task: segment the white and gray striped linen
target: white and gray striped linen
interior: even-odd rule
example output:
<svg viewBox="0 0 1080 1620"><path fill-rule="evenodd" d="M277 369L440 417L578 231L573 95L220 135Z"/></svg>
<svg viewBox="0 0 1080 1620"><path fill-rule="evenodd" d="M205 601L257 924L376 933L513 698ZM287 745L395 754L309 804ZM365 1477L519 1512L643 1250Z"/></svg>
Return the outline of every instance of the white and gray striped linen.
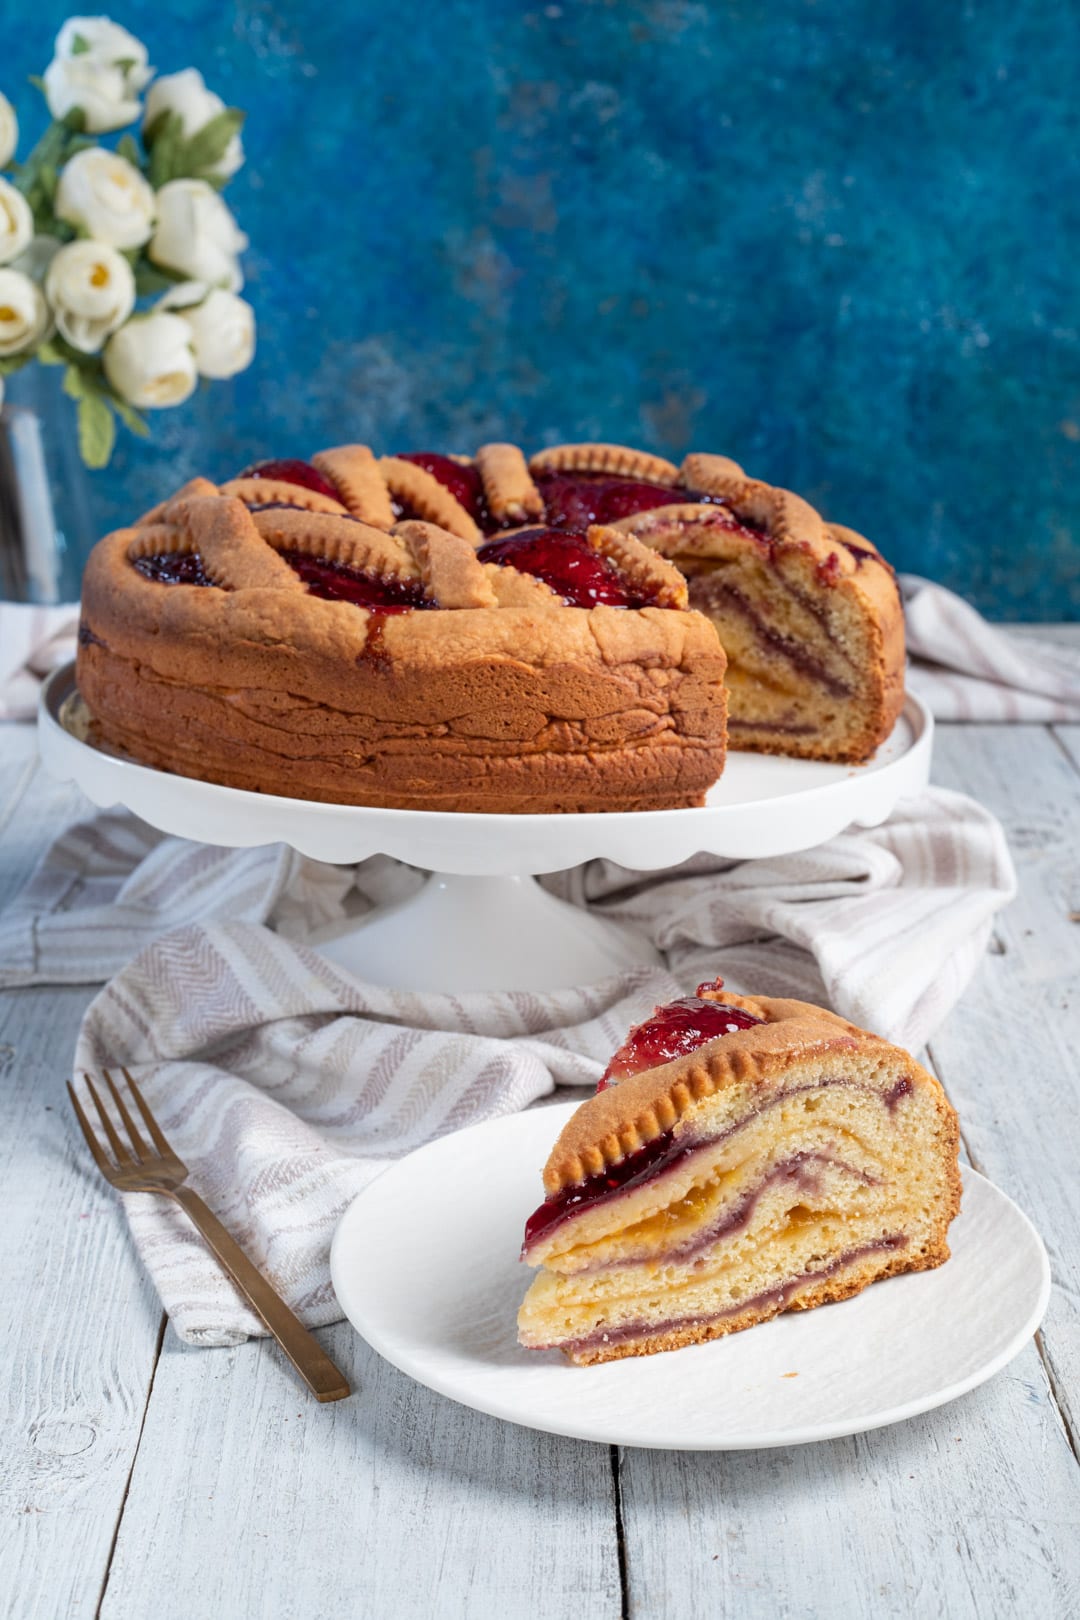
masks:
<svg viewBox="0 0 1080 1620"><path fill-rule="evenodd" d="M1030 642L986 621L969 603L943 587L911 574L899 578L904 600L909 656L908 687L924 700L938 719L948 721L1047 722L1080 720L1080 650ZM78 606L40 608L0 602L0 720L32 718L42 677L74 655Z"/></svg>
<svg viewBox="0 0 1080 1620"><path fill-rule="evenodd" d="M629 1026L659 1002L721 972L731 988L817 1000L918 1050L958 999L986 948L994 914L1013 894L1014 877L1002 829L986 811L960 794L933 790L903 803L885 827L848 832L813 851L776 860L733 863L702 856L664 873L639 873L602 860L543 880L553 893L636 924L663 951L667 969L640 969L598 984L554 993L422 995L361 983L302 944L307 931L345 913L413 892L423 875L381 857L351 869L326 867L279 847L233 852L166 837L115 811L70 828L55 842L21 897L0 916L0 985L110 981L89 1007L78 1039L75 1071L125 1062L139 1078L200 1191L306 1321L321 1325L340 1315L329 1283L328 1248L335 1223L353 1196L393 1158L444 1132L523 1108L561 1085L591 1086ZM178 1333L192 1344L230 1344L262 1330L182 1216L160 1200L133 1195L125 1200L134 1238Z"/></svg>

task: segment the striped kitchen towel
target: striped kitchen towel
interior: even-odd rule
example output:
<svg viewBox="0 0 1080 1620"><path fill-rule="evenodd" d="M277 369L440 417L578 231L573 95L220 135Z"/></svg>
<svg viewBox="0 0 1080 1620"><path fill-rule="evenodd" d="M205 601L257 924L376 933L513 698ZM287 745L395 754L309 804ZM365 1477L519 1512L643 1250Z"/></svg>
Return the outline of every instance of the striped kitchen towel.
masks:
<svg viewBox="0 0 1080 1620"><path fill-rule="evenodd" d="M985 621L978 611L948 589L908 574L900 579L905 605L910 663L907 685L924 700L939 721L1080 721L1080 649L1031 641ZM78 606L43 608L0 602L0 720L32 718L42 677L74 655Z"/></svg>
<svg viewBox="0 0 1080 1620"><path fill-rule="evenodd" d="M936 789L903 802L886 825L849 831L815 850L772 860L732 862L701 855L669 871L641 873L600 860L541 881L559 897L636 925L663 952L664 967L638 969L593 985L552 992L420 994L362 983L303 944L305 932L338 916L415 892L424 875L381 857L351 869L324 867L279 846L233 852L166 837L114 811L70 829L56 841L21 897L0 918L0 983L92 982L113 975L85 1014L75 1054L75 1072L124 1062L138 1077L203 1195L304 1319L315 1326L338 1317L327 1257L335 1223L353 1196L395 1157L444 1132L523 1108L561 1085L592 1086L629 1027L661 1002L721 972L731 989L817 1000L909 1047L920 1049L962 993L988 943L994 914L1013 894L1014 876L1001 827L990 814L963 795ZM133 1194L125 1200L134 1238L179 1334L193 1344L227 1344L263 1331L181 1214L161 1200Z"/></svg>

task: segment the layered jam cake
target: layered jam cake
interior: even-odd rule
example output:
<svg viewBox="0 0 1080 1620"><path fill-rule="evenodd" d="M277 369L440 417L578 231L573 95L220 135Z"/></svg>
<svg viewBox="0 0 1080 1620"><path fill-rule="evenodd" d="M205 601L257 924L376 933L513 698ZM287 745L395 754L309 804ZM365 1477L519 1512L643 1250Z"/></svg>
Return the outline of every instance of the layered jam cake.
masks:
<svg viewBox="0 0 1080 1620"><path fill-rule="evenodd" d="M654 1013L617 1052L597 1090L567 1123L542 1173L546 1197L527 1223L522 1257L537 1270L518 1318L520 1344L530 1349L560 1349L573 1363L586 1364L671 1349L739 1331L789 1310L802 1310L849 1297L880 1278L940 1266L948 1257L947 1231L960 1203L957 1118L937 1081L905 1052L817 1007L799 1001L734 996L718 980Z"/></svg>
<svg viewBox="0 0 1080 1620"><path fill-rule="evenodd" d="M618 446L583 444L557 447L534 456L528 465L542 497L547 521L576 529L589 522L605 522L635 536L673 560L689 582L690 602L715 622L728 660L730 747L810 758L856 762L867 759L892 730L903 703L904 642L902 609L893 571L872 543L849 529L827 522L802 498L748 477L735 462L712 454L691 454L679 466Z"/></svg>
<svg viewBox="0 0 1080 1620"><path fill-rule="evenodd" d="M202 479L95 549L86 573L78 681L100 739L155 765L233 785L288 795L381 806L503 811L619 810L697 806L722 769L725 745L830 760L863 761L889 733L902 704L903 628L894 575L869 541L825 521L799 497L748 478L726 458L695 453L680 466L618 445L565 445L527 459L513 444L487 444L472 457L418 451L378 458L364 445L254 464L219 487Z"/></svg>
<svg viewBox="0 0 1080 1620"><path fill-rule="evenodd" d="M515 476L532 487L523 459L482 453L475 464L430 457L376 459L362 447L345 447L312 459L262 463L220 489L202 479L93 550L84 579L76 680L97 742L153 766L231 786L292 797L385 807L491 812L567 812L660 809L699 805L724 766L725 660L712 622L688 607L686 583L674 564L610 524L574 529L522 524L531 495L515 496Z"/></svg>

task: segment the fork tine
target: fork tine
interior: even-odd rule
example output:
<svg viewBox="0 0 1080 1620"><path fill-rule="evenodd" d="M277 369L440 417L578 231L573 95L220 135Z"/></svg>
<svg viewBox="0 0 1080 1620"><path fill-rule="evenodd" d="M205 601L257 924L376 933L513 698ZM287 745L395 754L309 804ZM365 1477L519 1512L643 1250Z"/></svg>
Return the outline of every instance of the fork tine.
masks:
<svg viewBox="0 0 1080 1620"><path fill-rule="evenodd" d="M83 1077L117 1161L123 1167L131 1166L134 1162L130 1152L123 1143L89 1075L85 1071Z"/></svg>
<svg viewBox="0 0 1080 1620"><path fill-rule="evenodd" d="M122 1066L120 1071L124 1076L156 1147L162 1155L172 1154L173 1150L158 1124L135 1081L127 1069Z"/></svg>
<svg viewBox="0 0 1080 1620"><path fill-rule="evenodd" d="M111 1179L114 1173L114 1167L102 1150L96 1134L84 1111L72 1082L68 1080L67 1088L73 1107L87 1144L100 1171L107 1179Z"/></svg>
<svg viewBox="0 0 1080 1620"><path fill-rule="evenodd" d="M119 1113L130 1142L136 1162L141 1162L149 1156L147 1145L138 1130L108 1069L102 1069L103 1076Z"/></svg>

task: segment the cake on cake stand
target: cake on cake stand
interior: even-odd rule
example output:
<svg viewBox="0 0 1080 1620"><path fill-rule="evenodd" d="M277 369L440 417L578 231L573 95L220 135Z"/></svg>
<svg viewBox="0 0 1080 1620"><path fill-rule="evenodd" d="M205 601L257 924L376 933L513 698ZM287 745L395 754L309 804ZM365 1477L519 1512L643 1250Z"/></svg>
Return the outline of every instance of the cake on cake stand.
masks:
<svg viewBox="0 0 1080 1620"><path fill-rule="evenodd" d="M55 671L43 687L39 709L39 744L43 762L53 775L71 780L100 808L120 804L165 833L233 848L283 842L306 856L335 864L354 864L380 852L432 873L414 898L326 928L308 942L335 962L372 983L423 990L550 989L590 982L632 966L660 961L649 941L621 925L556 899L539 886L535 877L601 856L636 870L667 868L702 852L735 859L771 857L815 847L852 824L868 826L884 822L900 797L920 791L929 781L933 728L932 716L911 694L890 737L867 764L853 767L734 752L701 809L558 815L497 815L369 808L263 795L162 772L96 748L71 727L69 700L76 697L73 663Z"/></svg>

